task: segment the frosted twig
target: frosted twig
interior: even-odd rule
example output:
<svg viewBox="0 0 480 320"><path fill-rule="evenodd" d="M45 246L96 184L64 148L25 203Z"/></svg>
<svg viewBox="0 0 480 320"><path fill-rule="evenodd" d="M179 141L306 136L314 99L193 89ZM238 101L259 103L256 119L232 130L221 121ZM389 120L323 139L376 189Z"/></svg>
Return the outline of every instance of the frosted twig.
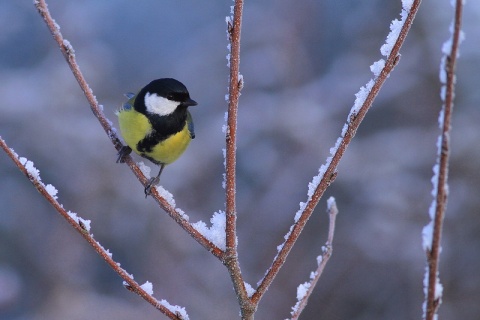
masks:
<svg viewBox="0 0 480 320"><path fill-rule="evenodd" d="M310 281L304 284L300 285L297 291L297 295L298 303L293 307L292 316L291 320L297 320L307 304L308 300L314 289L318 281L321 276L326 265L331 256L333 251L333 246L332 248L334 234L336 217L338 213L337 205L336 204L335 199L332 197L327 200L327 212L329 216L329 228L327 241L324 247L322 247L323 254L317 258L318 267L316 271L311 274Z"/></svg>
<svg viewBox="0 0 480 320"><path fill-rule="evenodd" d="M112 126L110 121L106 118L81 71L76 61L74 50L70 43L63 38L58 25L52 17L49 11L45 0L39 0L34 2L35 6L47 25L54 39L57 43L75 77L86 97L94 114L100 122L105 131L117 150L118 152L122 146L122 144ZM162 209L199 243L215 256L220 259L224 252L208 240L200 233L196 229L192 227L183 214L179 213L173 205L158 193L156 188L152 188L152 196ZM145 186L149 181L137 165L129 155L124 160L141 183Z"/></svg>
<svg viewBox="0 0 480 320"><path fill-rule="evenodd" d="M51 15L45 0L40 0L36 1L33 1L38 11L44 20L54 39L57 43L81 89L84 93L94 114L100 122L103 128L112 142L119 151L122 146L122 143L118 138L109 121L105 116L99 105L97 100L82 73L76 61L75 52L69 41L64 38L60 31L60 28Z"/></svg>
<svg viewBox="0 0 480 320"><path fill-rule="evenodd" d="M425 279L425 286L424 319L429 320L435 319L438 308L441 302L442 294L443 289L439 281L438 274L438 269L441 246L441 239L443 223L447 203L448 193L448 173L450 146L451 121L453 105L455 82L455 71L459 48L462 37L461 25L464 0L457 0L451 3L455 8L452 36L450 40L446 42L443 49L444 55L440 71L441 75L441 81L445 87L442 91L443 104L439 121L441 132L438 148L437 163L434 168L435 173L432 179L434 186L433 194L434 198L431 209L430 217L433 221L423 229L423 244L426 251L428 264ZM446 80L442 75L446 75Z"/></svg>
<svg viewBox="0 0 480 320"><path fill-rule="evenodd" d="M120 264L116 262L112 259L112 254L93 238L93 235L89 232L90 228L86 221L78 217L74 214L64 209L63 205L58 202L55 196L47 187L41 180L38 170L35 169L30 161L23 161L12 149L8 147L7 143L0 137L0 146L19 169L20 171L24 173L38 191L55 209L92 247L96 253L100 255L105 262L127 283L127 288L131 291L137 294L165 315L172 319L183 320L161 304L150 294L145 291L133 278L130 274L120 267ZM28 169L25 164L29 164Z"/></svg>
<svg viewBox="0 0 480 320"><path fill-rule="evenodd" d="M371 106L379 91L399 61L399 52L409 31L419 7L421 0L414 0L409 9L408 13L403 21L397 38L381 71L375 71L376 76L374 81L372 81L371 88L365 96L362 105L351 109L356 111L350 113L347 123L342 131L342 136L335 145L333 154L327 161L326 165L322 167L319 182L309 195L308 200L303 207L303 210L287 235L282 248L275 258L271 266L267 271L265 276L261 281L257 290L252 297L252 302L257 303L261 299L276 276L283 265L285 260L313 212L316 206L326 190L336 177L339 163L345 152L347 147L355 135L357 130Z"/></svg>
<svg viewBox="0 0 480 320"><path fill-rule="evenodd" d="M239 73L240 59L240 43L242 22L243 6L243 0L235 0L233 8L233 21L230 16L227 19L227 32L230 44L229 63L230 70L229 79L228 112L227 127L225 131L226 137L226 152L225 156L226 170L225 188L226 190L226 250L223 262L227 268L232 280L235 292L240 306L242 319L252 319L257 305L252 304L249 298L242 275L238 259L236 228L236 221L237 217L236 208L236 145L238 104L241 90L243 86L243 80Z"/></svg>

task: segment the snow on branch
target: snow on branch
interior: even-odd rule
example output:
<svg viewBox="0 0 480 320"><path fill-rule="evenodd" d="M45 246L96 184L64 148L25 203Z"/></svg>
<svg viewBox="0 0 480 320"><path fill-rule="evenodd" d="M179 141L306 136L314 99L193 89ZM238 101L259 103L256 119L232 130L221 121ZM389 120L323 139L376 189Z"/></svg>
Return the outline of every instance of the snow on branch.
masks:
<svg viewBox="0 0 480 320"><path fill-rule="evenodd" d="M226 221L225 212L219 211L220 212L215 212L210 220L212 224L210 228L202 221L197 222L192 224L192 226L210 241L222 250L226 250Z"/></svg>

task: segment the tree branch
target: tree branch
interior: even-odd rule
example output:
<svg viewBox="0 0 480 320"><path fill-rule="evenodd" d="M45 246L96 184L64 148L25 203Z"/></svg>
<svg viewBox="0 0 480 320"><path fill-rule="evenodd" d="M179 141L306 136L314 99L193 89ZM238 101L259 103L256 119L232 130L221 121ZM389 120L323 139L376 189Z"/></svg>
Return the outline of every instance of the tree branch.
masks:
<svg viewBox="0 0 480 320"><path fill-rule="evenodd" d="M332 157L328 159L323 172L319 177L319 182L308 200L300 217L295 223L289 232L288 236L283 245L256 291L252 297L252 301L257 304L263 296L283 265L285 260L313 212L316 206L326 190L336 177L339 163L357 130L371 106L379 91L391 73L398 62L400 57L399 52L409 31L419 7L421 0L415 0L412 5L404 23L401 28L398 38L395 42L384 66L376 78L372 87L358 111L351 112L347 124L342 133L342 137L336 143Z"/></svg>
<svg viewBox="0 0 480 320"><path fill-rule="evenodd" d="M226 227L226 249L224 263L231 277L240 307L242 319L253 319L253 315L256 309L255 305L251 303L246 290L238 259L236 227L237 212L236 211L236 149L237 119L238 107L240 92L243 86L243 80L239 73L240 59L240 43L242 22L243 6L243 0L235 0L233 10L233 21L230 16L227 19L227 31L230 44L229 67L230 65L229 85L228 112L226 138Z"/></svg>
<svg viewBox="0 0 480 320"><path fill-rule="evenodd" d="M183 318L174 313L148 293L134 280L132 276L119 266L121 265L112 259L112 255L101 246L93 237L89 232L90 228L86 226L85 221L74 214L65 210L63 205L58 202L55 197L51 195L51 192L47 191L45 184L41 180L38 174L32 174L32 170L36 170L32 162L29 170L25 165L27 162L23 165L20 159L0 136L0 146L24 175L26 176L38 191L55 209L91 246L114 271L128 284L127 288L138 295L157 309L171 319L182 320Z"/></svg>
<svg viewBox="0 0 480 320"><path fill-rule="evenodd" d="M69 41L63 38L58 25L54 20L49 12L47 4L45 0L36 0L34 4L47 25L54 39L57 43L79 85L86 97L94 114L97 118L118 152L122 146L122 144L110 122L105 116L85 78L84 77L76 61L74 50ZM208 240L190 224L183 214L179 212L163 197L157 192L156 188L152 188L152 196L162 209L201 245L219 259L223 258L223 251ZM124 160L144 187L150 181L145 176L137 165L130 156Z"/></svg>
<svg viewBox="0 0 480 320"><path fill-rule="evenodd" d="M305 284L301 285L303 289L307 290L299 297L298 292L297 295L298 302L293 308L292 316L291 320L298 320L302 312L306 306L311 295L316 285L324 270L326 265L332 254L333 250L333 242L336 219L338 213L338 209L334 198L332 197L327 200L327 212L329 216L329 228L327 241L324 247L322 247L323 252L321 256L317 257L318 267L316 271L312 275L310 281Z"/></svg>
<svg viewBox="0 0 480 320"><path fill-rule="evenodd" d="M461 26L462 20L463 0L456 0L452 37L450 45L445 54L442 66L446 75L444 103L442 109L443 116L440 117L441 134L437 160L438 166L438 172L436 172L436 194L434 202L433 232L430 249L426 246L427 251L428 273L428 285L426 297L426 308L425 319L430 320L434 319L441 301L441 292L439 292L438 268L441 248L441 240L443 224L447 204L448 192L448 174L450 147L451 120L452 116L455 84L455 71L461 37Z"/></svg>

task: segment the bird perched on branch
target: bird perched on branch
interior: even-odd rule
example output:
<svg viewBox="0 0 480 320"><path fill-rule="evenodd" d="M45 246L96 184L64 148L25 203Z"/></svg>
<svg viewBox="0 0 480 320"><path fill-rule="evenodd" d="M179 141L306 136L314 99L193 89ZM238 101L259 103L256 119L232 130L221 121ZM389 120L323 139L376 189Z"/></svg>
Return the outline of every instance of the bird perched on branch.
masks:
<svg viewBox="0 0 480 320"><path fill-rule="evenodd" d="M117 113L121 133L127 145L122 147L118 155L117 163L123 163L132 150L141 156L160 166L159 175L150 179L145 188L145 195L148 196L151 192L152 187L159 183L161 174L165 166L175 161L181 156L195 136L193 122L188 107L197 105L196 101L192 100L186 87L180 82L171 78L163 78L152 81L136 94L130 93L126 95L128 100Z"/></svg>

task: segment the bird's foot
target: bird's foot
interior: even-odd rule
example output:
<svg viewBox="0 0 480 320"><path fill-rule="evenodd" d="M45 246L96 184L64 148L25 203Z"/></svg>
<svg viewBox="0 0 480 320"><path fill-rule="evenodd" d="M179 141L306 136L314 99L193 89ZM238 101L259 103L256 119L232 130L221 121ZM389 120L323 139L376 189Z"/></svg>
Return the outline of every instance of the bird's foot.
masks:
<svg viewBox="0 0 480 320"><path fill-rule="evenodd" d="M122 146L122 147L118 153L118 159L117 157L116 163L125 163L125 159L132 151L132 149L128 146Z"/></svg>
<svg viewBox="0 0 480 320"><path fill-rule="evenodd" d="M158 177L150 178L149 180L145 187L144 191L145 193L145 197L147 197L149 195L151 195L152 189L153 188L160 182L160 178L157 176Z"/></svg>

